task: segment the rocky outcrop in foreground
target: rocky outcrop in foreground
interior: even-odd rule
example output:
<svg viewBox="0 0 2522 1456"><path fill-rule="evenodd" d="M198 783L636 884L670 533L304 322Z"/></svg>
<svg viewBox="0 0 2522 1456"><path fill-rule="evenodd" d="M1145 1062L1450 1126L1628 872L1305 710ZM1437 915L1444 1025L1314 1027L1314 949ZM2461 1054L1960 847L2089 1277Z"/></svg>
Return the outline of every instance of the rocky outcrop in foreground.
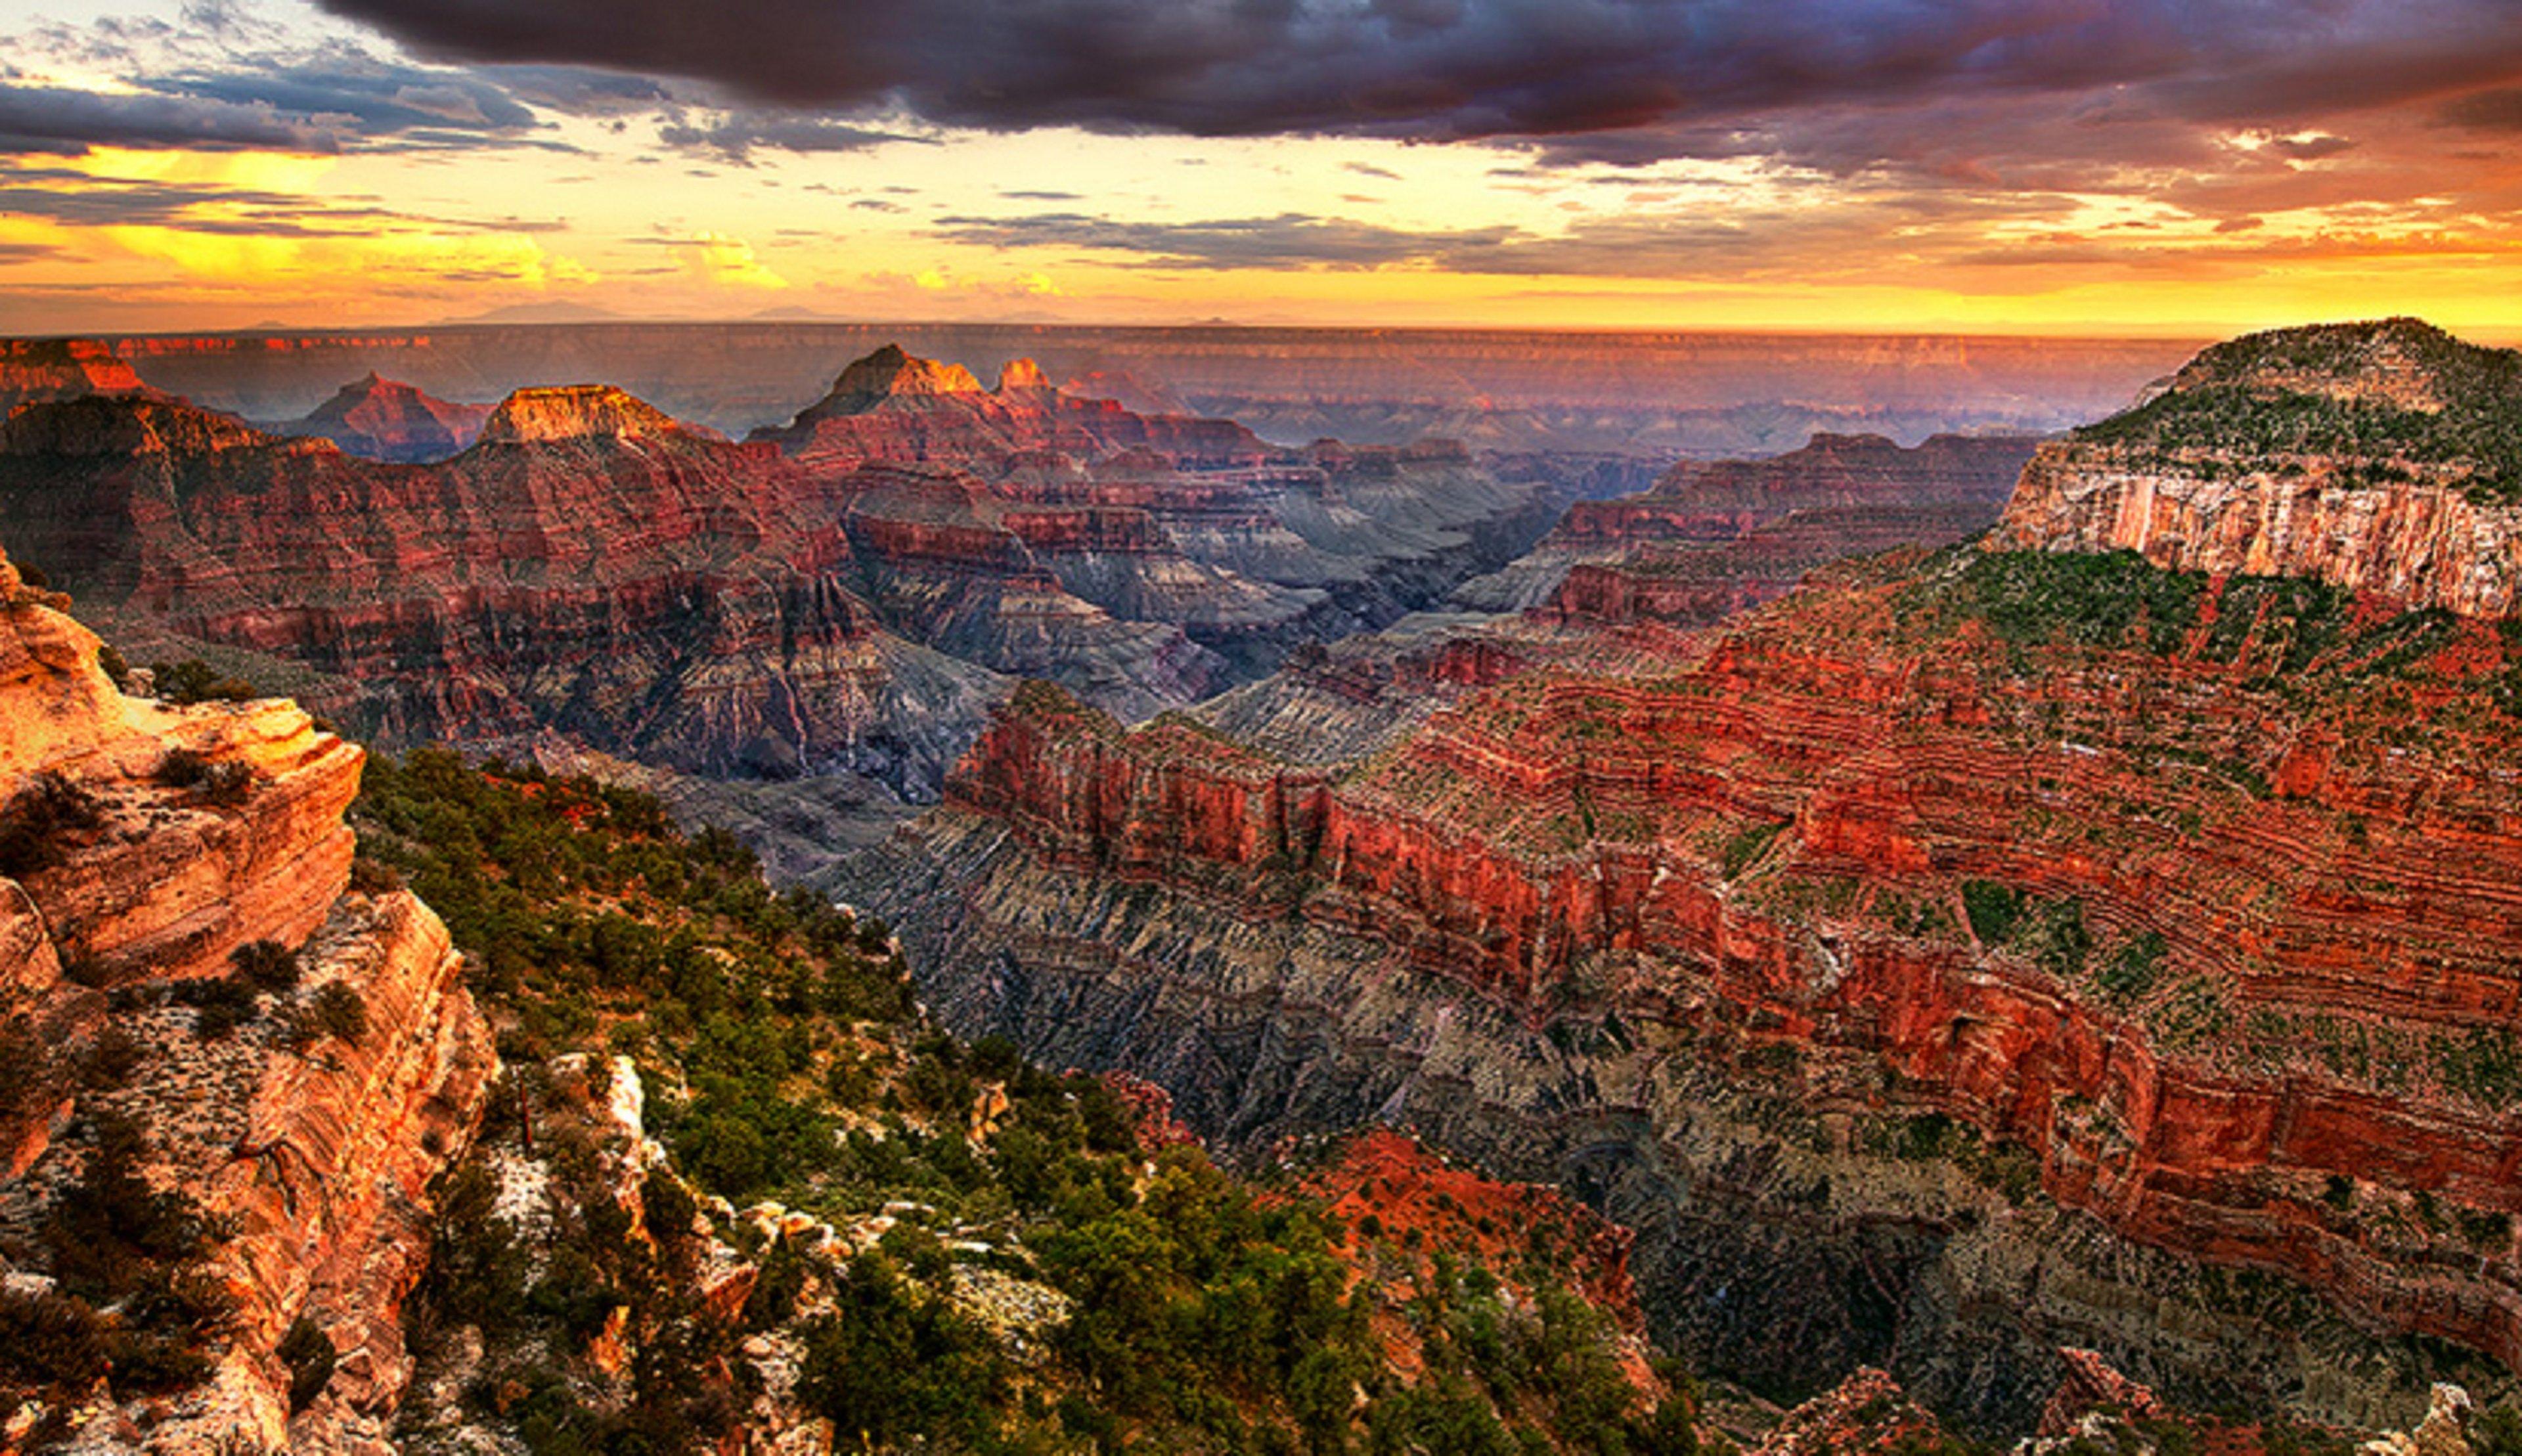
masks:
<svg viewBox="0 0 2522 1456"><path fill-rule="evenodd" d="M98 641L0 560L0 1407L10 1447L74 1436L82 1450L388 1452L384 1433L409 1375L398 1309L428 1256L431 1182L470 1138L495 1059L443 924L406 891L353 882L351 834L341 818L356 789L362 754L284 701L171 707L121 695L97 664Z"/></svg>

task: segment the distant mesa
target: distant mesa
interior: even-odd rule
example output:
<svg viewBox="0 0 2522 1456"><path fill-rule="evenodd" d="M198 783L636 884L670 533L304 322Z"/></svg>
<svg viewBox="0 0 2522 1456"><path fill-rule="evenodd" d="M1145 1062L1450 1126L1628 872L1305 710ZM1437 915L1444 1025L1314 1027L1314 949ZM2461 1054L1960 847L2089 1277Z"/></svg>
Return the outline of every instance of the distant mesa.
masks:
<svg viewBox="0 0 2522 1456"><path fill-rule="evenodd" d="M444 458L469 446L480 434L493 406L441 400L406 383L386 379L371 371L306 415L282 427L287 434L327 438L350 453L387 462L416 463Z"/></svg>
<svg viewBox="0 0 2522 1456"><path fill-rule="evenodd" d="M973 373L959 365L922 358L890 344L849 364L824 398L783 426L758 429L751 438L775 442L797 458L819 468L847 469L870 459L947 463L972 468L996 468L1026 452L1050 449L1087 458L1131 449L1150 449L1173 465L1232 466L1260 464L1272 447L1236 421L1172 414L1142 415L1111 399L1086 397L1055 388L1035 360L1018 357L1004 367L996 391L984 390Z"/></svg>
<svg viewBox="0 0 2522 1456"><path fill-rule="evenodd" d="M1054 388L1048 376L1037 362L1030 358L1016 358L1003 367L996 393L1003 395L1023 391L1051 391Z"/></svg>
<svg viewBox="0 0 2522 1456"><path fill-rule="evenodd" d="M479 443L486 445L547 443L605 437L627 439L687 433L673 417L619 389L608 385L575 385L525 389L514 392L489 414L479 433Z"/></svg>

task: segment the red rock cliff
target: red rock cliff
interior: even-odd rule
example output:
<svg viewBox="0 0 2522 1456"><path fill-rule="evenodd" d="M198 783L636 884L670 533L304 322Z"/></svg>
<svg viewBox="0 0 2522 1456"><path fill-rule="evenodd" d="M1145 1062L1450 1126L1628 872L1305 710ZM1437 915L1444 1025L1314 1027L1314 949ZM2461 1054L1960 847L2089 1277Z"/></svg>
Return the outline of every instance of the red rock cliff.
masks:
<svg viewBox="0 0 2522 1456"><path fill-rule="evenodd" d="M1700 642L1634 636L1583 648L1602 668L1535 668L1471 696L1367 763L1329 772L1282 765L1183 725L1121 733L1039 691L1021 695L950 780L949 803L1009 830L1030 858L1090 881L1150 885L1237 921L1297 920L1379 948L1395 964L1458 982L1535 1025L1584 1005L1794 1048L1816 1064L1880 1070L1809 1078L1822 1106L1950 1114L2033 1150L2048 1194L2142 1243L2299 1277L2373 1325L2431 1332L2522 1364L2522 1281L2509 1217L2522 1209L2522 1136L2505 1068L2522 1027L2509 952L2522 930L2522 789L2501 767L2518 663L2502 634L2261 583L2204 584L2123 565L2112 591L2161 590L2154 624L2097 631L2118 600L2053 558L1960 555L1842 577Z"/></svg>

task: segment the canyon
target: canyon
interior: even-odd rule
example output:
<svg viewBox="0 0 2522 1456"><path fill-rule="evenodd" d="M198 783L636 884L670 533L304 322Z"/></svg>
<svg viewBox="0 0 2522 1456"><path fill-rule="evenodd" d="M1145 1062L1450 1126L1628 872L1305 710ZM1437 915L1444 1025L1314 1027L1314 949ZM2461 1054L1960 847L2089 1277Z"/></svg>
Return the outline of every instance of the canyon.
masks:
<svg viewBox="0 0 2522 1456"><path fill-rule="evenodd" d="M2512 418L2466 383L2506 369L2398 322L2242 339L2200 357L2165 395L2039 451L1992 537L1822 568L1782 598L1706 628L1700 612L1569 598L1512 617L1422 619L1336 645L1192 711L1128 728L1047 683L1020 688L946 782L943 803L829 881L897 924L930 1004L954 1027L1009 1036L1037 1057L1146 1076L1215 1145L1252 1156L1308 1129L1392 1123L1494 1172L1565 1187L1638 1235L1630 1260L1653 1332L1696 1366L1797 1399L1870 1365L1968 1430L2029 1432L2079 1347L2193 1407L2231 1403L2349 1426L2414 1425L2439 1378L2500 1397L2522 1358L2513 938L2522 928L2522 800L2504 749L2522 726L2522 647L2500 619L2501 507L2482 495L2496 438L2454 410ZM2381 535L2287 531L2273 484L2194 517L2220 555L2124 539L2124 451L2191 393L2218 400L2215 474L2172 443L2186 480L2319 483L2331 513ZM2446 434L2413 438L2404 418L2440 395ZM2392 412L2325 409L2381 388Z"/></svg>
<svg viewBox="0 0 2522 1456"><path fill-rule="evenodd" d="M771 872L860 907L824 928L854 965L890 932L936 1023L1042 1065L1126 1073L1232 1165L1308 1169L1305 1195L1386 1231L1341 1242L1391 1369L1449 1358L1413 1312L1451 1288L1423 1244L1511 1262L1515 1228L1547 1226L1640 1399L1667 1398L1650 1340L1760 1414L1723 1428L1763 1450L1912 1448L1942 1431L2065 1442L2185 1407L2357 1429L2444 1429L2436 1382L2506 1401L2522 1362L2522 1009L2507 949L2522 930L2522 636L2511 631L2517 357L2396 319L2236 339L2083 414L2135 404L2045 443L2051 405L1958 406L1947 392L2033 369L2001 350L1806 351L1871 377L1891 412L1758 459L1683 459L1714 434L1639 434L1625 404L1553 435L1538 396L1399 404L1394 341L1305 337L1204 375L1192 334L1167 333L1162 374L1123 350L973 369L888 345L858 356L812 402L684 417L617 385L531 385L470 419L438 400L498 392L363 378L278 434L162 391L255 364L267 400L376 341L174 347L23 346L0 442L0 536L136 661L201 656L315 710L122 697L186 676L130 672L12 575L41 708L18 713L0 772L92 779L99 813L0 925L34 1031L76 1050L131 1008L170 1046L198 1007L144 988L213 979L263 941L303 947L310 988L350 981L436 1052L327 1057L321 1074L379 1084L388 1128L304 1135L380 1160L408 1198L449 1157L505 1186L551 1156L500 1115L471 1154L485 1053L433 916L372 874L350 884L352 732L498 752L515 804L664 832L571 773L652 790L689 820L734 824L766 858L677 875ZM407 811L394 852L466 900L514 1047L551 1079L550 1127L602 1146L617 1182L668 1155L729 1158L691 1007L626 993L599 920L654 892L590 880L576 914L594 980L559 999ZM418 1204L391 1201L315 1263L362 1270L356 1298L244 1253L242 1355L210 1397L116 1407L135 1441L211 1418L296 1433L278 1343L311 1307L362 1372L304 1431L362 1449L414 1386L397 1439L458 1450L484 1416L459 1391L488 1369L539 1392L533 1344L397 1343ZM1619 396L1707 341L1606 345L1595 376L1483 340L1406 338L1424 357ZM886 1087L984 1144L1004 1109L908 1032L877 1035ZM54 1101L0 1128L33 1199L58 1199L110 1136ZM611 1339L679 1340L684 1306L635 1295L634 1332L570 1346L571 1388L643 1400ZM673 1065L663 1143L605 1107L619 1047ZM755 1257L730 1205L681 1299L747 1302L712 1281ZM554 1228L648 1198L633 1179L552 1201ZM1274 444L1294 420L1375 417L1365 443ZM176 1085L249 1083L225 1051L167 1063ZM2135 354L2063 352L2059 399ZM1315 417L1267 392L1334 356ZM817 1041L808 1081L838 1098L847 1057ZM774 1379L764 1429L801 1431L804 1407ZM552 331L553 357L644 333ZM2239 1452L2260 1438L2211 1422L2192 1437ZM1403 427L1450 411L1462 440Z"/></svg>
<svg viewBox="0 0 2522 1456"><path fill-rule="evenodd" d="M1267 672L1294 646L1391 621L1517 553L1555 519L1562 496L1542 476L1495 477L1458 447L1272 447L1229 421L1138 413L1053 389L1038 369L1010 366L991 392L962 370L886 349L847 367L826 398L783 429L732 443L608 385L537 387L514 392L481 419L371 375L294 428L328 429L376 460L320 438L281 435L103 374L105 389L25 402L0 428L0 536L81 601L135 658L210 657L380 741L523 744L549 757L590 751L710 780L871 780L894 802L926 800L1015 676L1057 680L1124 718L1141 719ZM843 837L884 804L864 799L817 831Z"/></svg>
<svg viewBox="0 0 2522 1456"><path fill-rule="evenodd" d="M1542 607L1620 621L1649 617L1676 626L1705 625L1786 593L1808 570L1845 556L1873 554L1901 545L1944 545L1993 525L2036 443L2030 438L1935 436L1908 449L1884 437L1819 434L1797 450L1753 460L1685 461L1637 495L1574 501L1549 535L1505 569L1457 587L1451 605L1493 613Z"/></svg>

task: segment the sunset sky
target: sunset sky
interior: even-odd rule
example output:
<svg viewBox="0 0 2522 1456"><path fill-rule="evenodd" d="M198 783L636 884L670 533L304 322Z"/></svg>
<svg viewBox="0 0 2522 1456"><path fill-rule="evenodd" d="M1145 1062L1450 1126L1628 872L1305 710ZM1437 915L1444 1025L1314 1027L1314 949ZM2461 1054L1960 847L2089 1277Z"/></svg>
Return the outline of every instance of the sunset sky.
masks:
<svg viewBox="0 0 2522 1456"><path fill-rule="evenodd" d="M2522 6L2507 0L0 0L0 333L395 324L576 307L630 316L1881 329L2198 333L2405 311L2489 336L2522 330Z"/></svg>

